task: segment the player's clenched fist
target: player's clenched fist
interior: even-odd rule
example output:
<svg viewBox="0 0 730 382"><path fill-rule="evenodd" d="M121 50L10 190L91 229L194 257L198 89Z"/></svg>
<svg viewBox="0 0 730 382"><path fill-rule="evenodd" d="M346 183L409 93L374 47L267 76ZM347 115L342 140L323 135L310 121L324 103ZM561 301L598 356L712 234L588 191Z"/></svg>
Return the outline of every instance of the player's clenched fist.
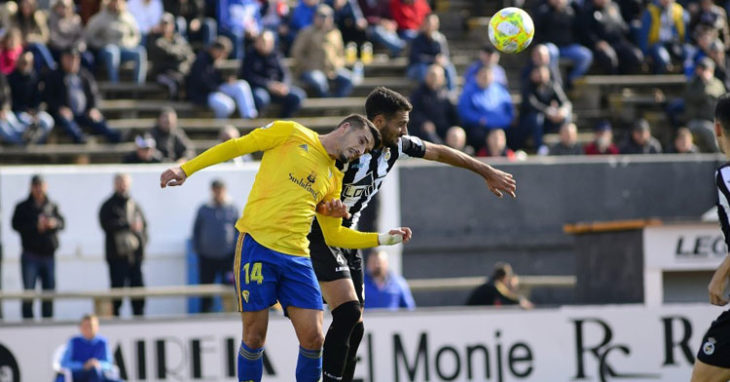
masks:
<svg viewBox="0 0 730 382"><path fill-rule="evenodd" d="M183 184L186 180L187 176L181 167L173 167L164 171L161 175L160 180L160 185L162 189L168 186L178 186Z"/></svg>
<svg viewBox="0 0 730 382"><path fill-rule="evenodd" d="M332 199L328 201L322 201L317 205L316 212L322 215L337 218L342 218L349 219L351 216L346 205L342 201L338 199Z"/></svg>
<svg viewBox="0 0 730 382"><path fill-rule="evenodd" d="M410 240L412 236L412 232L410 228L406 227L402 227L390 230L388 233L382 233L378 235L379 245L394 245L400 243L406 243Z"/></svg>

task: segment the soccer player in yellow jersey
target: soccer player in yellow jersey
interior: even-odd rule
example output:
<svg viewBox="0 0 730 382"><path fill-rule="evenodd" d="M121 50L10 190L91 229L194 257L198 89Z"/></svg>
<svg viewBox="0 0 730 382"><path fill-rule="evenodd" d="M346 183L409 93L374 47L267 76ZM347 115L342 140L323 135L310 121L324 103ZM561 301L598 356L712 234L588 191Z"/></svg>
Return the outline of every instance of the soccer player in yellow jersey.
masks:
<svg viewBox="0 0 730 382"><path fill-rule="evenodd" d="M339 199L343 175L336 165L336 160L347 164L380 144L380 133L370 121L359 115L351 115L346 118L330 133L321 136L295 122L278 120L243 137L219 144L180 166L167 169L161 176L161 187L181 185L193 173L211 165L227 161L235 157L258 151L264 152L261 164L242 216L235 225L241 234L237 245L234 268L239 307L242 313L243 337L238 358L238 380L244 382L261 381L263 369L263 350L268 322L268 308L278 300L290 318L300 343L300 350L296 370L296 381L312 382L320 380L322 363L321 350L324 339L322 327L322 298L309 257L309 243L307 238L318 204ZM407 242L411 236L410 228L399 228L383 234L358 232L342 226L341 218L315 214L329 245L347 248L365 248ZM329 213L337 216L337 207Z"/></svg>

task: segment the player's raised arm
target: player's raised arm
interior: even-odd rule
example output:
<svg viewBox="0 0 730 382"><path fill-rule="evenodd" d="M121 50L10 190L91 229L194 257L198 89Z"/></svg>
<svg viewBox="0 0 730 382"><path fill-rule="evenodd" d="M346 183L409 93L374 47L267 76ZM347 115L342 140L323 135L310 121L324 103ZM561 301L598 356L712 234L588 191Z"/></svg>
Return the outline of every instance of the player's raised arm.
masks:
<svg viewBox="0 0 730 382"><path fill-rule="evenodd" d="M168 169L161 176L161 187L182 185L187 177L198 171L210 166L228 161L236 157L259 151L265 151L282 143L291 135L294 127L294 122L280 121L275 121L263 127L259 128L244 136L236 139L232 139L216 145L207 150L179 167Z"/></svg>
<svg viewBox="0 0 730 382"><path fill-rule="evenodd" d="M487 164L477 160L466 154L446 146L425 142L425 150L424 159L441 162L452 166L464 168L472 171L483 177L487 184L489 189L498 197L502 197L504 193L508 194L514 198L516 197L516 182L511 174L494 168Z"/></svg>

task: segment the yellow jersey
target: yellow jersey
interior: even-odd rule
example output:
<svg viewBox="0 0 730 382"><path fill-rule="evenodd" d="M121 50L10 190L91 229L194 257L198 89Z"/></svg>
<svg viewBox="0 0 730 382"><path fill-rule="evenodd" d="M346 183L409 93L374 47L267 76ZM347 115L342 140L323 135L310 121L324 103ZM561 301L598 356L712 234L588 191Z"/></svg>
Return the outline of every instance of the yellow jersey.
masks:
<svg viewBox="0 0 730 382"><path fill-rule="evenodd" d="M313 219L316 215L328 245L345 248L370 248L378 245L377 233L362 233L341 226L341 219L316 214L316 205L322 201L340 198L343 174L336 166L322 144L317 133L295 122L289 121L275 121L240 138L230 140L214 146L181 166L187 177L208 166L226 161L235 157L258 151L265 152L241 218L236 222L236 227L240 232L249 234L263 246L281 253L298 256L309 256L309 242L307 238Z"/></svg>

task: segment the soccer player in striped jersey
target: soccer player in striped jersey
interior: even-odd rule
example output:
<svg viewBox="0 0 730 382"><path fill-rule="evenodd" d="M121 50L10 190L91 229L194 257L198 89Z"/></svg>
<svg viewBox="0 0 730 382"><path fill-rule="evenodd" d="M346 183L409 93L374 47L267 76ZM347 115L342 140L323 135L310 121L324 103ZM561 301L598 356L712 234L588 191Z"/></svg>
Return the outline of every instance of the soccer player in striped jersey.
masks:
<svg viewBox="0 0 730 382"><path fill-rule="evenodd" d="M515 198L516 184L511 174L500 171L463 153L442 145L433 144L407 135L407 127L412 106L407 99L400 94L384 87L377 87L368 97L366 103L366 113L369 120L375 125L382 135L383 147L372 151L349 163L343 165L342 170L344 174L341 199L349 209L342 225L352 228L356 226L361 212L379 189L384 179L398 159L412 157L436 161L471 170L481 176L485 180L490 191L501 198L505 192ZM353 381L357 349L364 333L362 320L363 294L363 260L361 251L340 248L326 244L321 228L314 222L309 236L311 260L324 297L332 313L332 322L325 337L323 361L323 381Z"/></svg>
<svg viewBox="0 0 730 382"><path fill-rule="evenodd" d="M322 327L322 297L310 262L308 235L318 204L340 198L343 173L334 165L337 161L346 163L379 146L380 133L364 116L352 115L343 120L332 132L321 136L295 122L278 120L243 137L227 141L211 148L181 166L168 169L161 176L161 187L182 185L191 174L209 166L257 151L264 151L262 160L242 216L235 224L240 233L235 254L234 271L238 305L242 313L243 337L238 357L238 380L244 382L260 382L263 374L263 355L268 319L268 308L279 301L291 320L300 344L295 380L302 382L316 382L321 376L323 332ZM383 234L358 232L343 226L340 217L325 216L320 213L316 217L326 242L331 245L348 248L363 248L407 242L411 235L410 228L399 228ZM336 202L329 205L337 212Z"/></svg>
<svg viewBox="0 0 730 382"><path fill-rule="evenodd" d="M702 340L702 344L697 356L692 375L691 382L727 382L730 378L730 311L725 311L713 322ZM730 189L730 161L717 169L715 177L718 193L717 212L726 243L730 248ZM715 110L715 116L714 127L718 145L725 154L726 158L730 159L730 93L726 93L718 99ZM729 303L725 292L730 272L730 256L726 256L715 272L708 287L710 303L719 306L724 306Z"/></svg>

